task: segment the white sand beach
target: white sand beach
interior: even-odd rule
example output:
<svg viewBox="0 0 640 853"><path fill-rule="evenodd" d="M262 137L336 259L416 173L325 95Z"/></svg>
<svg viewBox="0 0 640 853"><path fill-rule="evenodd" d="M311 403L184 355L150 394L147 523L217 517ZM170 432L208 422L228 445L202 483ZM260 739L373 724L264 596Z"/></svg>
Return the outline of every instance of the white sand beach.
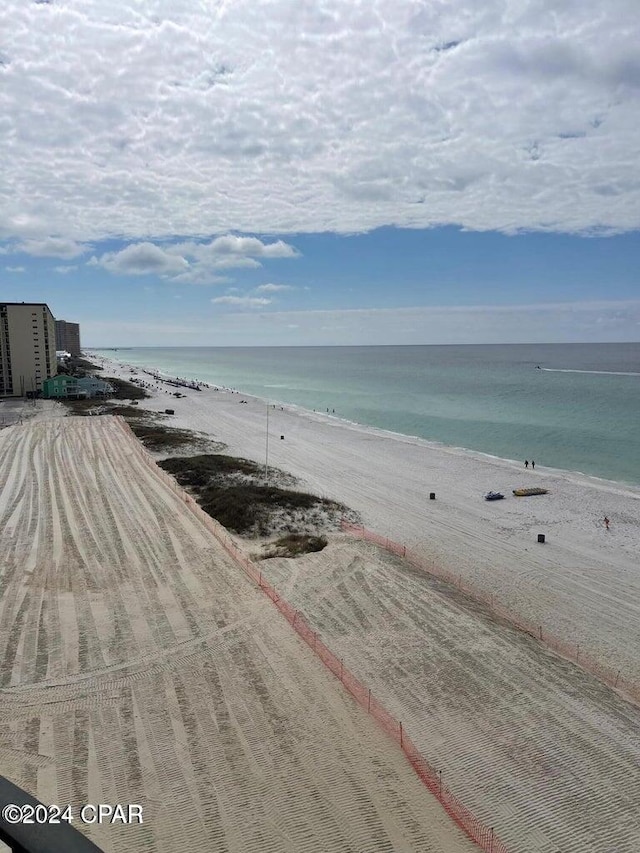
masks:
<svg viewBox="0 0 640 853"><path fill-rule="evenodd" d="M178 830L161 808L179 788L178 801L194 819L188 849L198 850L222 836L230 849L299 850L301 825L326 849L342 850L355 831L362 849L463 851L468 844L409 770L381 732L353 705L288 628L151 469L139 464L131 437L112 427L114 418L51 418L65 410L50 403L39 407L34 421L0 432L2 546L6 555L0 628L1 690L0 758L5 774L46 801L114 797L149 803L145 832L130 828L88 830L104 850L175 849ZM457 796L513 850L635 853L640 843L638 815L640 711L599 682L456 591L367 543L336 533L325 551L293 560L264 560L263 571L396 718ZM594 658L624 671L624 684L636 684L638 673L637 549L640 537L640 490L543 467L524 472L520 464L344 423L335 418L273 405L269 410L269 463L296 475L310 491L342 501L361 514L364 525L412 548L568 642L576 642ZM176 410L166 423L198 431L226 444L230 453L265 462L267 404L226 390L193 390L157 384L136 370L155 390L139 407ZM343 786L340 807L317 792L337 787L334 763L347 765L350 778L379 777L380 761L392 763L393 794L370 787L363 801ZM297 725L304 725L305 751L296 751L295 772L305 777L295 795L274 763L294 773L281 753ZM241 789L243 803L262 801L251 832L226 798ZM342 826L341 807L351 816L354 807L369 829L341 831L325 843L326 822ZM280 721L275 732L253 692L258 674ZM510 488L536 484L550 489L545 496L515 499ZM213 673L225 702L200 694ZM488 488L504 490L508 499L493 505L482 499ZM110 363L104 373L129 379L130 369ZM347 756L332 752L343 735L353 745ZM222 731L244 745L231 751L219 740ZM406 826L418 808L425 820L411 831ZM280 817L276 828L267 813L276 802ZM395 807L404 815L397 824L387 816ZM605 511L612 523L608 532L601 523ZM202 787L216 787L215 803ZM313 742L311 763L301 760Z"/></svg>
<svg viewBox="0 0 640 853"><path fill-rule="evenodd" d="M597 851L635 853L640 844L639 710L590 675L447 586L372 545L336 533L325 551L301 558L263 561L263 572L398 719L428 760L442 771L449 786L511 849L532 853ZM620 682L635 687L640 681L640 664L635 653L640 636L638 552L640 548L640 490L542 466L531 472L518 463L344 423L337 419L278 405L269 409L269 463L297 475L309 490L342 501L360 513L365 526L414 549L431 565L442 567L568 644L580 644L580 653L621 673ZM184 398L169 398L175 390L137 374L154 386L153 397L139 404L158 411L170 406L176 413L169 423L203 432L226 444L230 453L265 462L267 403L226 390L180 390ZM510 489L534 484L549 489L547 495L516 499ZM483 493L489 489L501 489L508 497L499 503L484 502ZM111 366L107 370L128 379L130 370ZM539 531L546 534L546 544L536 542ZM611 520L610 531L602 524L605 513Z"/></svg>
<svg viewBox="0 0 640 853"><path fill-rule="evenodd" d="M38 419L0 432L0 545L2 552L0 611L0 773L47 803L70 804L76 816L83 803L142 804L144 824L87 826L74 822L107 853L230 851L234 853L401 851L408 853L470 853L474 848L416 776L400 750L351 699L254 584L250 582L156 467L146 464L135 440L114 417Z"/></svg>
<svg viewBox="0 0 640 853"><path fill-rule="evenodd" d="M640 489L578 474L545 468L539 461L534 472L520 463L351 424L336 418L280 405L269 412L269 463L297 476L308 490L341 501L360 513L365 527L414 549L428 560L472 583L520 616L605 665L629 684L640 685L640 513ZM260 462L265 461L266 403L246 395L227 391L179 389L185 396L179 400L169 395L177 389L156 382L135 367L138 377L153 384L154 398L140 402L146 408L162 412L167 406L176 410L170 424L207 433L228 446L228 452ZM526 498L513 498L511 490L523 486L540 486L549 489L548 495ZM129 378L131 370L112 361L105 363L105 374ZM491 489L504 491L507 499L494 503L483 501L483 494ZM602 523L605 515L612 521L608 532ZM537 533L545 533L546 543L538 544Z"/></svg>

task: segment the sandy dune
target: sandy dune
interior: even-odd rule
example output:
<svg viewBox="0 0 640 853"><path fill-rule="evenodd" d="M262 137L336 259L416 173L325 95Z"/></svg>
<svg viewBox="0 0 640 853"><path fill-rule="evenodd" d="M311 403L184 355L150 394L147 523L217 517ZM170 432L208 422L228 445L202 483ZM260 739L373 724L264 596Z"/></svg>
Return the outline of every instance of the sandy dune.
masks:
<svg viewBox="0 0 640 853"><path fill-rule="evenodd" d="M45 801L78 806L85 802L138 803L144 805L144 825L91 827L85 830L106 851L314 851L431 851L441 853L473 850L410 769L402 754L341 690L265 598L228 559L209 533L139 454L114 418L65 418L12 427L0 433L0 545L3 555L0 578L0 772Z"/></svg>

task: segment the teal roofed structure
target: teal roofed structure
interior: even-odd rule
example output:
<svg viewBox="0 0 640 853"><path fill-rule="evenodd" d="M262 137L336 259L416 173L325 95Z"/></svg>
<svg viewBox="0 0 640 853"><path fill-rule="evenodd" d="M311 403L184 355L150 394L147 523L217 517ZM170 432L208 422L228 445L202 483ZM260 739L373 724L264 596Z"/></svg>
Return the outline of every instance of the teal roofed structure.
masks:
<svg viewBox="0 0 640 853"><path fill-rule="evenodd" d="M109 383L94 377L87 377L79 378L63 374L59 374L43 382L43 397L51 399L70 399L104 397L113 392L113 388Z"/></svg>

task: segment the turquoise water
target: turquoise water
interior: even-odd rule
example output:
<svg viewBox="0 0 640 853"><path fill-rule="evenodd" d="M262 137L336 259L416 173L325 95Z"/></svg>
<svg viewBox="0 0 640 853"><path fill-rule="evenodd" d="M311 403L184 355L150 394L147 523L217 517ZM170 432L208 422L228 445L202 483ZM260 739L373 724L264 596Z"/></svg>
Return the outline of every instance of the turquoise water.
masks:
<svg viewBox="0 0 640 853"><path fill-rule="evenodd" d="M233 388L277 402L293 404L323 412L335 410L336 415L356 422L512 459L534 459L537 464L572 470L610 479L640 484L640 343L622 344L587 344L257 348L141 348L94 352L142 367L154 367L169 375L197 379Z"/></svg>

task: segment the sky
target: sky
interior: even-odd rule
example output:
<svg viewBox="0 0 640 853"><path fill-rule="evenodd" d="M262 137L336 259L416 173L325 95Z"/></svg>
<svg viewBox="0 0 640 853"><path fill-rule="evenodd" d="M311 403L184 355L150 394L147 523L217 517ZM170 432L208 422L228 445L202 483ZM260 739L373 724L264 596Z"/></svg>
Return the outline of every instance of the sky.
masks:
<svg viewBox="0 0 640 853"><path fill-rule="evenodd" d="M80 323L84 347L133 346L415 344L640 340L640 16L634 0L211 0L4 0L0 7L0 300L47 302L57 318Z"/></svg>

